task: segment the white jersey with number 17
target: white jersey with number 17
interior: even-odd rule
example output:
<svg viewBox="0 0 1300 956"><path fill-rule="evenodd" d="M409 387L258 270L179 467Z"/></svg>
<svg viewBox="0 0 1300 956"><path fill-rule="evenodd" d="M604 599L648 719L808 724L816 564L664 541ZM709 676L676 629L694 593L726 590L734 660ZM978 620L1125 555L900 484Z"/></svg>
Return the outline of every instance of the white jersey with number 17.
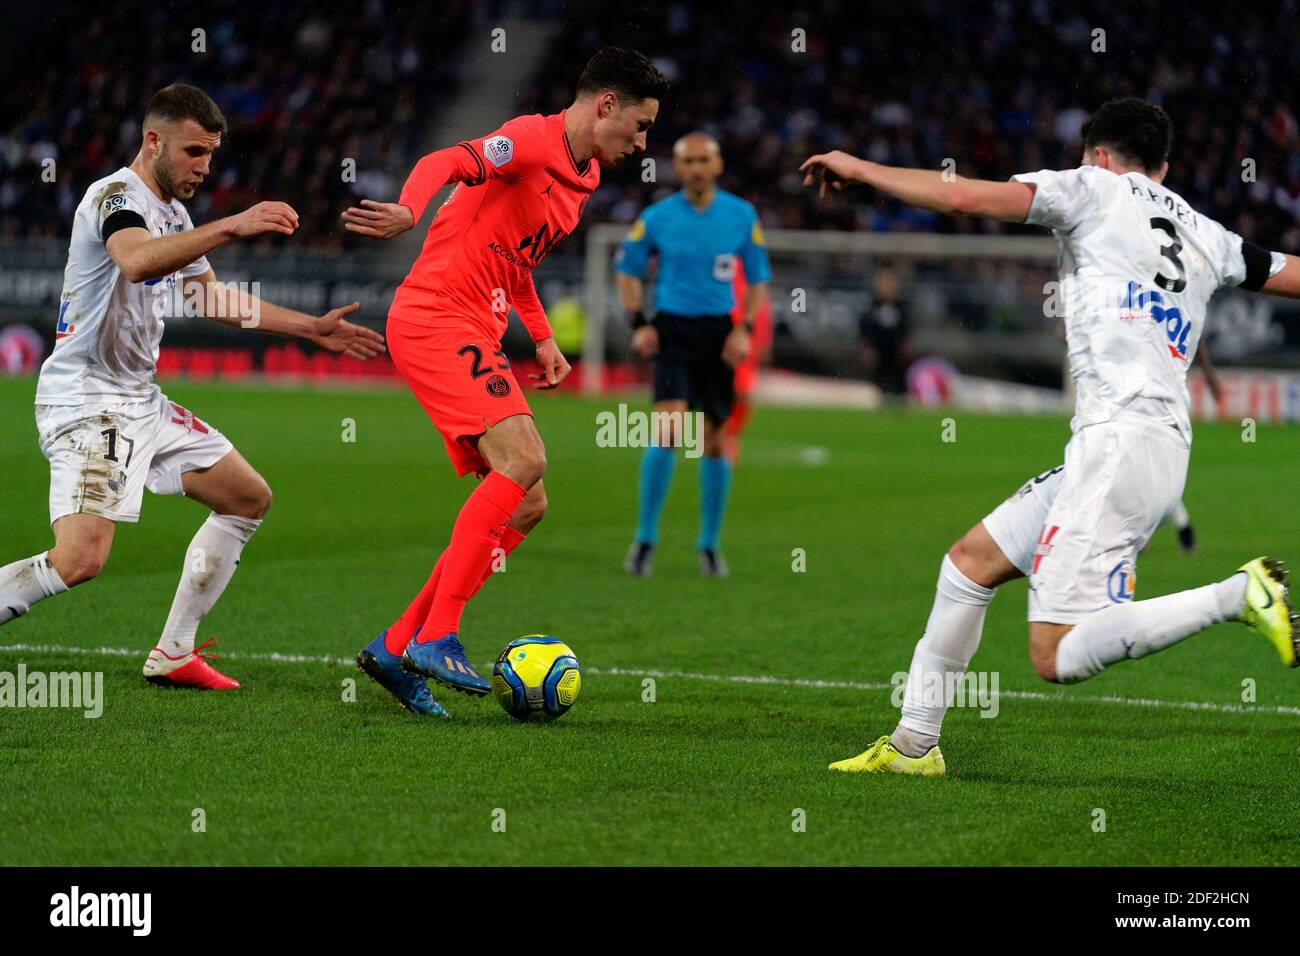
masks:
<svg viewBox="0 0 1300 956"><path fill-rule="evenodd" d="M1071 375L1077 396L1073 430L1109 420L1139 397L1166 403L1137 402L1173 422L1190 445L1190 404L1185 378L1204 328L1208 301L1219 287L1239 285L1247 275L1241 237L1192 209L1180 196L1138 172L1118 174L1095 165L1064 171L1046 170L1014 176L1013 180L1037 186L1026 222L1052 228L1060 246L1059 269Z"/></svg>

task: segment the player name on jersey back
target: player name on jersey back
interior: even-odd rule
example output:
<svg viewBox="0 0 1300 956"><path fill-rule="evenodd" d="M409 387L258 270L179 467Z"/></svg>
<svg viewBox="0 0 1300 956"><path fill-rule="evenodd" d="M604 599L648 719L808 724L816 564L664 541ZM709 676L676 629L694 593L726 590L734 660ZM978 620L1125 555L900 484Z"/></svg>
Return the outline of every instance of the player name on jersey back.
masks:
<svg viewBox="0 0 1300 956"><path fill-rule="evenodd" d="M1109 420L1125 408L1159 409L1190 443L1190 404L1185 377L1204 329L1208 301L1218 288L1240 284L1247 275L1241 237L1191 208L1180 196L1137 171L1118 174L1092 165L1070 170L1019 174L1012 179L1037 186L1026 222L1050 227L1058 240L1062 314L1065 320L1071 374L1077 389L1074 429ZM1132 404L1139 397L1157 401Z"/></svg>

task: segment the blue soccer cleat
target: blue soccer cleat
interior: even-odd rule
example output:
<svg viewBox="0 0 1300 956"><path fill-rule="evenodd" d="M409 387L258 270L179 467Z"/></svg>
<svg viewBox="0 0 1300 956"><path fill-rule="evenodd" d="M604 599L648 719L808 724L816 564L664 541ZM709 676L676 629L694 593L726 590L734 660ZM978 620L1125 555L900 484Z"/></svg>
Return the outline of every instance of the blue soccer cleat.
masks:
<svg viewBox="0 0 1300 956"><path fill-rule="evenodd" d="M385 644L386 631L381 633L358 653L356 660L358 668L396 697L400 704L413 713L421 715L447 717L451 716L433 697L426 681L423 677L407 673L402 668L402 658L387 651Z"/></svg>
<svg viewBox="0 0 1300 956"><path fill-rule="evenodd" d="M464 648L454 631L439 639L422 643L412 639L401 659L402 670L429 677L453 689L469 695L479 697L487 695L491 690L491 685L471 667L466 657Z"/></svg>

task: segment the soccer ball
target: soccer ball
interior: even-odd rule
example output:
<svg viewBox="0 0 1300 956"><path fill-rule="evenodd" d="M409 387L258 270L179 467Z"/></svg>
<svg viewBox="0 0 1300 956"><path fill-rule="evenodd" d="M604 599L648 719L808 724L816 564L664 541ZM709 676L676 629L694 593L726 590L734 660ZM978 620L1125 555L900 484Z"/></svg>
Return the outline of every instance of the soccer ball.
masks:
<svg viewBox="0 0 1300 956"><path fill-rule="evenodd" d="M522 721L533 719L552 720L566 713L578 697L581 685L581 667L573 652L566 644L549 635L528 635L510 642L494 664L491 683L496 697L508 714Z"/></svg>

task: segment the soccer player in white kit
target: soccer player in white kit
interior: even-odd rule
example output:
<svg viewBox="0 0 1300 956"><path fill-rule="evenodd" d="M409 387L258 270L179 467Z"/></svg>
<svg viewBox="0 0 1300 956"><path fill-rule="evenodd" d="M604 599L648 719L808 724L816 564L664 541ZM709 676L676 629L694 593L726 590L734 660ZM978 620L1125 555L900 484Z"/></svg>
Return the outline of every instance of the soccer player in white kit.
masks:
<svg viewBox="0 0 1300 956"><path fill-rule="evenodd" d="M153 381L165 317L181 296L206 317L227 325L304 338L324 348L365 359L384 351L381 335L343 320L356 303L314 317L269 304L246 292L218 283L205 255L233 239L269 233L293 234L298 215L284 202L262 202L237 215L195 228L181 200L190 198L208 174L210 158L225 134L225 120L215 103L198 88L177 83L156 93L146 111L141 149L131 164L90 185L75 214L53 352L42 366L36 393L36 419L41 447L50 464L50 515L55 544L49 551L0 567L0 626L26 613L35 603L97 576L108 556L117 522L138 521L144 491L190 497L212 510L187 549L181 579L163 633L144 664L145 677L157 684L224 690L238 688L238 682L216 671L194 639L199 624L230 581L243 549L271 504L268 485L217 429L166 397Z"/></svg>
<svg viewBox="0 0 1300 956"><path fill-rule="evenodd" d="M1300 258L1268 252L1197 212L1163 184L1172 134L1169 118L1160 107L1134 97L1107 102L1083 126L1083 164L1077 169L1020 174L1005 183L966 179L928 170L891 168L833 151L804 162L805 184L836 189L862 182L910 204L938 212L1047 226L1058 240L1071 374L1078 398L1063 464L1033 478L953 545L942 561L934 606L913 657L898 727L858 756L831 764L831 770L936 775L946 773L938 742L942 720L978 644L986 608L999 584L1028 576L1030 658L1037 673L1049 682L1074 683L1096 675L1112 663L1148 656L1221 621L1240 620L1272 642L1286 665L1297 665L1297 629L1282 566L1272 558L1255 558L1224 582L1135 602L1135 557L1159 524L1180 503L1192 437L1185 375L1203 327L1207 303L1215 289L1228 286L1300 298Z"/></svg>

